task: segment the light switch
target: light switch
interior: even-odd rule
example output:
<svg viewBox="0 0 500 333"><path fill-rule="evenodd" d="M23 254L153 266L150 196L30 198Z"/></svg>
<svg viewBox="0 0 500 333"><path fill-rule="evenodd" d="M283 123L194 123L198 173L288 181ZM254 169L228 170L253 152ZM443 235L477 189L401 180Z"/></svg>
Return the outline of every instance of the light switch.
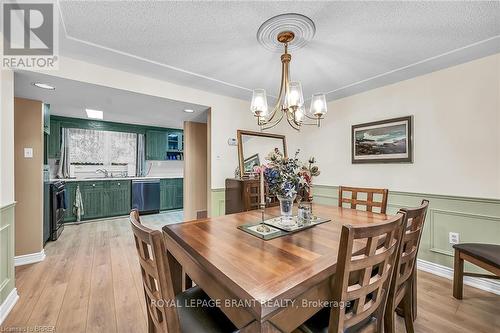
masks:
<svg viewBox="0 0 500 333"><path fill-rule="evenodd" d="M24 148L24 157L27 158L33 158L33 148Z"/></svg>

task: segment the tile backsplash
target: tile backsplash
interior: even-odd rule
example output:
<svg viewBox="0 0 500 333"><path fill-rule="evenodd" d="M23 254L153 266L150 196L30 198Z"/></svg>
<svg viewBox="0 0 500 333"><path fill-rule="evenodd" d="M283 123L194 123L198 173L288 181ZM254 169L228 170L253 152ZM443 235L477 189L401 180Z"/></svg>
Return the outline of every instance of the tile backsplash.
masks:
<svg viewBox="0 0 500 333"><path fill-rule="evenodd" d="M172 160L168 161L146 161L146 166L145 171L148 172L146 176L153 177L183 177L184 161L179 161ZM116 166L106 167L102 166L74 166L75 178L86 178L96 176L95 170L102 168L106 168L108 171L115 172L120 172L127 171L129 176L135 175L135 166L131 167L123 166ZM55 180L59 161L55 159L49 159L50 178Z"/></svg>
<svg viewBox="0 0 500 333"><path fill-rule="evenodd" d="M145 170L148 172L147 176L154 177L163 177L161 176L170 177L179 177L179 178L183 177L184 165L184 161L168 160L170 161L146 161L146 166Z"/></svg>

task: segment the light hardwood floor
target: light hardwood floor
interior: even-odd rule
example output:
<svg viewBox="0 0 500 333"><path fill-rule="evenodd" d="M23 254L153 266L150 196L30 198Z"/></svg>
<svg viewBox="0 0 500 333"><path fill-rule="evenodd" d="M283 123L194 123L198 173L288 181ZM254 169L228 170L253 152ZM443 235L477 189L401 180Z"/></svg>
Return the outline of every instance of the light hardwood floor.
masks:
<svg viewBox="0 0 500 333"><path fill-rule="evenodd" d="M147 332L146 316L141 278L130 226L127 219L115 219L67 226L59 240L47 244L46 249L47 258L43 262L16 268L16 283L20 299L1 327L0 332L16 327L21 328L40 326L55 326L55 332L89 332L93 333L102 332ZM418 272L418 317L415 323L416 332L428 333L435 332L500 332L500 297L468 286L464 286L464 298L461 302L453 298L451 281L423 272ZM165 224L182 221L182 214L178 212L146 216L142 219L147 226L158 229ZM397 323L397 332L405 332L403 322L399 317Z"/></svg>

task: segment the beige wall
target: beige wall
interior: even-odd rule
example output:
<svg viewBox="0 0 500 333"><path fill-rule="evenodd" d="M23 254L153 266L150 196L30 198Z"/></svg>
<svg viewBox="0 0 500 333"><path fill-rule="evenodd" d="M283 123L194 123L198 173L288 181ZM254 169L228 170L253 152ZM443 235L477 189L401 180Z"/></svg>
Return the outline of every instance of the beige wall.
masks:
<svg viewBox="0 0 500 333"><path fill-rule="evenodd" d="M207 151L207 124L203 123L188 122L184 122L184 154L185 158L184 179L184 220L196 219L197 212L202 211L207 211Z"/></svg>
<svg viewBox="0 0 500 333"><path fill-rule="evenodd" d="M14 123L15 137L14 141L15 180L15 199L17 202L15 213L15 254L16 256L40 252L43 247L42 241L43 227L43 120L42 103L38 101L16 98L14 100ZM33 158L24 158L24 150L27 146L33 148Z"/></svg>
<svg viewBox="0 0 500 333"><path fill-rule="evenodd" d="M307 129L304 133L307 154L316 156L322 172L315 182L319 184L333 186L347 184L358 186L386 187L393 191L398 191L491 198L500 198L500 53L456 66L334 101L328 104L329 112L320 129ZM351 125L408 115L414 115L414 164L351 164Z"/></svg>

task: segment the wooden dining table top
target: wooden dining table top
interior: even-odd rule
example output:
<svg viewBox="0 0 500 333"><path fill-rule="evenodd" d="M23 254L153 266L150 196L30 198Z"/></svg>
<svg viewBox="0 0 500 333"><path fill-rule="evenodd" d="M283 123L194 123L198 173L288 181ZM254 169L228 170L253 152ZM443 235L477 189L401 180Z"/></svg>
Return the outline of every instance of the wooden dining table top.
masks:
<svg viewBox="0 0 500 333"><path fill-rule="evenodd" d="M253 211L163 226L163 231L169 238L177 243L223 285L230 289L241 299L250 299L262 304L295 297L320 281L334 274L336 265L342 225L347 224L354 225L380 224L390 219L390 215L361 211L345 208L315 204L312 209L315 215L324 218L330 218L330 222L320 224L308 229L270 240L264 240L238 229L239 225L261 222L261 211ZM279 207L266 209L266 218L279 216ZM353 250L359 250L364 246L358 242Z"/></svg>

